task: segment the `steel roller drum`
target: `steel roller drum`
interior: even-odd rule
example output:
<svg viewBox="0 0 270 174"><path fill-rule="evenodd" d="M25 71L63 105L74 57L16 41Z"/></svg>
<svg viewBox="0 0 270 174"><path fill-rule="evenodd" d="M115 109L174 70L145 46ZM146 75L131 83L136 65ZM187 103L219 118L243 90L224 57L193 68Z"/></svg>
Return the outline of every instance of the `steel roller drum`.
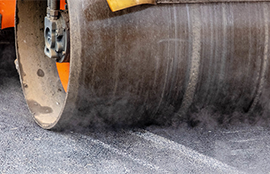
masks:
<svg viewBox="0 0 270 174"><path fill-rule="evenodd" d="M46 13L46 1L17 0L16 35L18 66L22 85L26 100L33 117L38 124L45 129L60 129L79 125L83 126L94 125L144 125L152 123L164 125L168 125L184 120L196 120L196 114L203 112L215 115L220 123L232 118L236 113L243 115L243 119L252 120L253 114L258 114L262 117L267 117L270 113L270 71L269 56L270 2L244 3L168 4L139 6L112 13L105 0L68 0L70 23L70 35L71 49L69 86L66 93L63 88L59 79L54 61L46 57L43 51L44 47L43 24Z"/></svg>

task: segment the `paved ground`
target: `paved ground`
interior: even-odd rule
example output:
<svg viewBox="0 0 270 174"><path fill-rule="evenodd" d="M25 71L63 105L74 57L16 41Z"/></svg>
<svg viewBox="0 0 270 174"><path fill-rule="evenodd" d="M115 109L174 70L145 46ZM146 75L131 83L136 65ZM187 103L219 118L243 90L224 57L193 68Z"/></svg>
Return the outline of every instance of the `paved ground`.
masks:
<svg viewBox="0 0 270 174"><path fill-rule="evenodd" d="M144 129L107 129L85 130L82 132L57 132L47 131L40 128L35 124L30 115L23 97L18 78L12 63L14 56L13 47L9 46L4 55L5 60L2 55L0 67L0 173L111 173L211 173L270 173L270 128L257 125L248 125L239 123L232 125L224 125L221 127L199 127L191 128L184 122L180 128L149 126ZM7 58L9 63L3 63ZM3 53L4 47L0 47Z"/></svg>

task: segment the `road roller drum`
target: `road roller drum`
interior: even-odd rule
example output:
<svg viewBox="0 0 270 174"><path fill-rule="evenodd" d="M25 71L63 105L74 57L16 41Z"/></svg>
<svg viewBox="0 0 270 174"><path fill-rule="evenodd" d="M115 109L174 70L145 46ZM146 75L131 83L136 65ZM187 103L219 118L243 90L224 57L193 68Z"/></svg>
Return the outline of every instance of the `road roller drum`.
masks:
<svg viewBox="0 0 270 174"><path fill-rule="evenodd" d="M270 86L269 55L270 3L255 1L210 2L162 1L135 6L137 4L127 5L113 11L114 6L104 0L68 0L65 10L49 8L51 4L46 1L17 0L16 24L15 28L18 70L24 94L29 108L36 122L44 129L56 129L71 128L75 125L88 126L107 125L122 126L155 124L162 125L177 125L182 121L189 121L192 126L199 124L207 116L221 124L235 121L234 116L241 114L240 121L257 122L270 114ZM50 30L54 35L56 45L58 30L69 31L65 36L71 46L67 50L70 54L69 60L59 64L55 57L46 55L45 42L51 39L51 35L46 35L45 17L49 14L47 20L59 20L61 13L68 14L64 21L69 24L54 28L52 24ZM57 10L57 16L53 19L50 15L55 14L53 10ZM61 56L63 52L53 50Z"/></svg>

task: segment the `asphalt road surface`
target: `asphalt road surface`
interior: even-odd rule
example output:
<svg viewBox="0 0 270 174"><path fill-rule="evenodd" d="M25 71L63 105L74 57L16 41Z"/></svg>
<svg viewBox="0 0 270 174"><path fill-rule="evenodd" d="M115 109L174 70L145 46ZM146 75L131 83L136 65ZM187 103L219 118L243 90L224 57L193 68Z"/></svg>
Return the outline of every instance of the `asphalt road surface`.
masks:
<svg viewBox="0 0 270 174"><path fill-rule="evenodd" d="M209 122L201 126L194 127L190 127L188 123L183 123L178 128L168 127L162 127L151 125L144 128L106 128L86 129L78 131L55 132L42 129L35 124L28 110L20 87L20 83L13 64L14 58L14 46L5 44L7 45L0 47L0 139L0 173L73 173L114 173L118 174L125 173L205 173L222 173L226 174L231 173L261 173L270 174L270 131L269 127L257 124L251 125L244 123L232 123L220 126Z"/></svg>

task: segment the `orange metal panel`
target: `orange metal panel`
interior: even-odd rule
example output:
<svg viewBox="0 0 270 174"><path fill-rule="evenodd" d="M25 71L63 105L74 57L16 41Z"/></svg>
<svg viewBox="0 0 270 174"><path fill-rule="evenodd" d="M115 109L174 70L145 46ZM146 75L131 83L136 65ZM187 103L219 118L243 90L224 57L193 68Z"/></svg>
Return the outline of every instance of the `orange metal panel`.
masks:
<svg viewBox="0 0 270 174"><path fill-rule="evenodd" d="M60 0L60 9L64 10L65 8L65 3L66 5L65 0Z"/></svg>
<svg viewBox="0 0 270 174"><path fill-rule="evenodd" d="M70 63L56 63L59 76L60 79L63 87L66 92L67 90L69 78L69 75Z"/></svg>
<svg viewBox="0 0 270 174"><path fill-rule="evenodd" d="M16 2L15 0L0 0L0 13L2 16L2 29L12 27L14 27L15 12L15 8Z"/></svg>

